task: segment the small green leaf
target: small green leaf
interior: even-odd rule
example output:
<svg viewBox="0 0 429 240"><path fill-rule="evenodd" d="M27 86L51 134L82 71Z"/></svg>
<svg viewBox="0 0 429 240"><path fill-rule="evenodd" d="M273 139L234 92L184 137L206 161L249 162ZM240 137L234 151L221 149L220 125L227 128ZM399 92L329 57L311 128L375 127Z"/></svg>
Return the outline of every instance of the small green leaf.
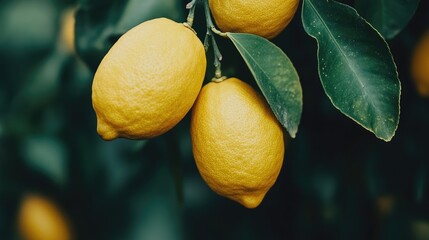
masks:
<svg viewBox="0 0 429 240"><path fill-rule="evenodd" d="M305 31L318 41L318 53L319 75L326 93L335 107L362 126L372 132L379 138L389 142L393 138L399 122L400 84L396 67L387 44L381 36L352 8L346 5L329 0L303 0L302 19Z"/></svg>
<svg viewBox="0 0 429 240"><path fill-rule="evenodd" d="M272 43L264 38L252 34L234 33L226 33L232 41L244 59L247 65L251 71L257 83L268 102L275 115L280 122L288 131L291 137L294 138L297 132L301 117L302 109L302 91L298 75L291 61L282 50Z"/></svg>
<svg viewBox="0 0 429 240"><path fill-rule="evenodd" d="M395 37L408 23L414 14L419 4L420 0L356 0L356 7L359 13L368 21L387 39L391 39Z"/></svg>
<svg viewBox="0 0 429 240"><path fill-rule="evenodd" d="M27 138L22 147L22 152L25 162L31 169L39 172L57 184L62 186L66 183L67 171L67 158L68 154L67 153L66 148L58 138L51 137L42 135L43 136L36 136Z"/></svg>

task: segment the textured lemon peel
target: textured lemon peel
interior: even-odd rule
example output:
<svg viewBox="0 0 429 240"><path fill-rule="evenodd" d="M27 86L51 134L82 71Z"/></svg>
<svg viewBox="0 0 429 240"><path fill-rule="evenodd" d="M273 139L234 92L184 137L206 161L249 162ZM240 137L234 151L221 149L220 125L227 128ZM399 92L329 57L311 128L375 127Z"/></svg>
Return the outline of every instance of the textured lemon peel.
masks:
<svg viewBox="0 0 429 240"><path fill-rule="evenodd" d="M268 191L274 185L283 164L284 146L283 130L263 97L254 90L247 84L235 78L229 78L219 83L211 82L204 86L193 108L191 119L191 134L194 157L201 176L211 189L220 195L237 202L248 208L255 208L260 204Z"/></svg>
<svg viewBox="0 0 429 240"><path fill-rule="evenodd" d="M201 88L204 78L206 67L206 59L204 47L196 35L191 33L181 24L165 18L159 18L144 22L125 33L113 46L102 60L94 76L92 100L94 109L97 115L97 131L104 140L111 140L117 137L133 139L146 139L158 136L173 128L182 119L191 108Z"/></svg>

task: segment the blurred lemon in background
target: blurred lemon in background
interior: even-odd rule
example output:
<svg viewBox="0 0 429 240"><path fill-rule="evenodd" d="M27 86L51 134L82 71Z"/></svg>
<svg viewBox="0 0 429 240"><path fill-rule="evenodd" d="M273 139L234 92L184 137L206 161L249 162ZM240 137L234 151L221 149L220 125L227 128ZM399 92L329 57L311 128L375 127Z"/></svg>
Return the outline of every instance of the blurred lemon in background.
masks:
<svg viewBox="0 0 429 240"><path fill-rule="evenodd" d="M424 97L429 97L429 32L426 32L417 44L415 48L412 56L411 67L411 71L413 79L416 85L417 90L420 95Z"/></svg>
<svg viewBox="0 0 429 240"><path fill-rule="evenodd" d="M60 36L61 42L68 51L69 52L75 52L75 14L76 8L72 7L65 10L62 15L61 22L61 33L60 31L61 37Z"/></svg>
<svg viewBox="0 0 429 240"><path fill-rule="evenodd" d="M51 200L39 195L26 195L21 203L18 217L19 227L19 233L23 240L71 240L71 234L67 220L59 208Z"/></svg>

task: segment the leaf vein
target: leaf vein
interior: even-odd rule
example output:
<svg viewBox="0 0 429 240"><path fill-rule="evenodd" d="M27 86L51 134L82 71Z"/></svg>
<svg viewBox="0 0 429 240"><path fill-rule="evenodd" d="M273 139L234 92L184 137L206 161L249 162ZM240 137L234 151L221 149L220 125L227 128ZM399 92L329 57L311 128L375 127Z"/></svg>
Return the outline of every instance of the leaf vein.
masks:
<svg viewBox="0 0 429 240"><path fill-rule="evenodd" d="M308 0L309 4L310 4L313 11L317 16L318 17L325 28L330 38L331 38L333 42L336 46L340 53L346 61L347 65L361 86L361 91L366 99L369 99L368 103L370 104L372 108L376 111L377 114L380 114L380 111L373 102L371 98L368 98L368 93L365 88L365 84L362 81L359 76L360 76L356 71L356 69L352 67L351 63L343 50L330 30L328 26L323 18L316 9L311 0Z"/></svg>

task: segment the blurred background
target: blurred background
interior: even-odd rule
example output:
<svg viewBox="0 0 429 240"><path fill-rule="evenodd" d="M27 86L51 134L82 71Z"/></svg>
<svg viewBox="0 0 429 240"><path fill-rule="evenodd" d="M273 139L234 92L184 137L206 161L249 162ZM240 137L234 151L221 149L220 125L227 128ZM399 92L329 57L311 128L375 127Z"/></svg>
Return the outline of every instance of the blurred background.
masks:
<svg viewBox="0 0 429 240"><path fill-rule="evenodd" d="M301 22L299 9L293 21L285 31L273 41L284 50L293 62L300 76L304 97L303 117L296 140L288 138L284 164L278 180L258 208L249 210L212 192L200 177L193 159L189 131L189 115L168 134L146 141L135 141L120 139L109 142L104 141L96 134L96 121L91 102L91 84L93 75L103 56L122 33L141 22L153 18L163 16L179 21L185 21L187 1L177 0L0 0L0 240L20 239L17 224L21 204L28 194L38 194L53 202L69 221L74 239L136 240L155 239L408 239L424 240L429 238L429 100L419 96L410 75L410 61L413 48L419 39L429 28L429 1L422 1L410 23L398 36L388 42L397 65L402 87L400 124L395 137L388 143L378 139L335 109L324 93L317 74L316 42L304 33ZM223 67L225 75L238 77L254 85L254 79L229 40L217 38L224 56ZM200 5L196 10L195 28L200 38L204 38L205 30L203 10ZM213 70L210 50L206 81L212 77ZM354 1L341 1L352 5Z"/></svg>

